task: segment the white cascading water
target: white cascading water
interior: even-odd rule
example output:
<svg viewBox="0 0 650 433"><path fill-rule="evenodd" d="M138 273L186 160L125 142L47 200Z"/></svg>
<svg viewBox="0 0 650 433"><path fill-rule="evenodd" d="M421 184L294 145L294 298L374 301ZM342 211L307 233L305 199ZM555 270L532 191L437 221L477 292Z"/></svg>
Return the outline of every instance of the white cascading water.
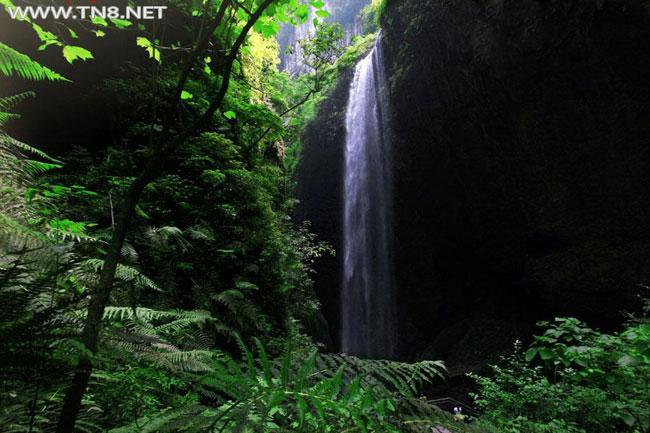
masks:
<svg viewBox="0 0 650 433"><path fill-rule="evenodd" d="M313 20L316 16L315 8L310 5L310 10L308 18L304 23L296 26L288 25L283 28L279 39L281 48L281 69L294 77L310 72L309 68L304 63L300 46L298 42L313 35L315 31ZM331 15L325 20L329 22L341 22L345 40L345 46L350 45L353 37L360 34L362 30L361 20L358 15L361 10L370 3L370 0L325 0L323 9ZM301 3L306 4L311 4L306 0L302 0ZM290 48L288 53L284 50Z"/></svg>
<svg viewBox="0 0 650 433"><path fill-rule="evenodd" d="M289 38L288 44L291 48L291 52L283 55L283 70L294 77L310 72L308 66L304 63L299 42L311 36L315 33L315 29L313 21L316 16L314 7L310 6L309 15L306 21L299 25L291 27L291 34ZM326 2L323 7L324 11L331 12L330 3Z"/></svg>
<svg viewBox="0 0 650 433"><path fill-rule="evenodd" d="M284 55L283 62L283 70L290 74L292 76L297 76L305 73L309 70L302 60L301 49L299 43L299 41L308 37L313 33L313 22L312 24L313 9L310 7L310 14L308 19L303 23L297 26L291 28L292 32L289 41L289 45L292 51Z"/></svg>
<svg viewBox="0 0 650 433"><path fill-rule="evenodd" d="M341 307L341 335L342 351L348 354L376 358L394 358L396 341L394 277L392 259L392 180L390 168L391 151L388 131L386 85L381 46L381 37L378 37L374 47L368 56L358 63L351 86L346 115L346 128L344 186L344 256Z"/></svg>

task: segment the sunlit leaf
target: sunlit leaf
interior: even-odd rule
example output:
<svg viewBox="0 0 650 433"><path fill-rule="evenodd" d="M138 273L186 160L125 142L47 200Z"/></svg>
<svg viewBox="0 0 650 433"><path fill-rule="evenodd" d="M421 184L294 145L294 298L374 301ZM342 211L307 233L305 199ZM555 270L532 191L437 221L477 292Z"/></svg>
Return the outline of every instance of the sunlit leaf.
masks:
<svg viewBox="0 0 650 433"><path fill-rule="evenodd" d="M92 53L88 50L82 47L76 46L68 45L63 48L63 55L68 62L72 64L75 60L79 59L85 61L89 59L93 59Z"/></svg>
<svg viewBox="0 0 650 433"><path fill-rule="evenodd" d="M132 25L132 22L128 20L123 19L111 18L110 20L115 26L116 27L120 29L123 29Z"/></svg>
<svg viewBox="0 0 650 433"><path fill-rule="evenodd" d="M107 21L105 19L98 16L94 16L91 18L91 22L96 25L102 26L103 27L107 27L108 25Z"/></svg>
<svg viewBox="0 0 650 433"><path fill-rule="evenodd" d="M149 58L153 58L155 60L160 63L161 61L160 52L149 39L140 36L136 38L136 42L137 46L143 47L148 54Z"/></svg>

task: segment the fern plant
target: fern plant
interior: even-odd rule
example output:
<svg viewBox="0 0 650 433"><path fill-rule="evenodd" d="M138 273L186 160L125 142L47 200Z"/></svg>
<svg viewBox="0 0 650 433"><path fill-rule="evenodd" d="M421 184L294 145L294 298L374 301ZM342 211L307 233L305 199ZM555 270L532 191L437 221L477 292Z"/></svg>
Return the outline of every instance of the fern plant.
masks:
<svg viewBox="0 0 650 433"><path fill-rule="evenodd" d="M8 393L0 394L0 421L1 431L7 433L24 433L51 432L62 405L62 395L60 390L50 391L39 390L38 386L30 386L26 389L14 389L10 383L4 385L11 389ZM81 433L99 433L104 431L98 421L98 415L101 410L93 401L87 398L83 403L77 431Z"/></svg>
<svg viewBox="0 0 650 433"><path fill-rule="evenodd" d="M23 432L51 431L62 405L61 382L65 377L57 345L67 336L77 332L79 324L71 313L85 301L76 290L70 290L73 282L66 273L80 261L74 245L80 240L79 236L68 237L69 223L52 217L51 201L38 191L36 178L51 169L60 167L59 162L38 149L12 137L5 131L6 123L19 117L12 109L26 99L34 96L33 92L24 92L16 95L0 97L0 340L8 356L0 356L0 424L2 431ZM0 75L35 80L62 81L66 78L0 42ZM87 397L82 403L82 412L78 430L85 432L101 432L95 416L100 409ZM58 374L46 375L46 371Z"/></svg>
<svg viewBox="0 0 650 433"><path fill-rule="evenodd" d="M31 229L24 223L33 217L33 211L26 205L25 192L33 176L58 166L52 162L57 162L43 152L16 139L7 134L5 130L6 122L20 116L10 111L13 107L27 98L35 96L33 92L24 92L16 95L0 97L0 235L6 236L11 233L38 238L37 231ZM35 81L44 80L59 81L66 80L63 76L51 70L5 44L0 42L0 74L9 77L16 75L25 79ZM26 154L35 155L47 162L31 160L25 157Z"/></svg>
<svg viewBox="0 0 650 433"><path fill-rule="evenodd" d="M238 338L243 360L239 361L223 353L217 355L211 372L195 377L205 402L172 409L141 419L135 424L112 430L113 433L146 432L261 432L278 431L327 432L359 431L364 432L400 432L417 424L425 411L434 409L416 398L418 387L442 375L444 368L441 363L429 361L413 364L385 361L365 360L345 356L321 355L314 351L307 355L288 343L281 357L272 360L259 340L254 340L255 351L250 349Z"/></svg>
<svg viewBox="0 0 650 433"><path fill-rule="evenodd" d="M33 60L28 56L3 43L0 43L0 73L8 77L10 77L15 74L24 79L35 81L43 80L58 81L68 81L65 77Z"/></svg>
<svg viewBox="0 0 650 433"><path fill-rule="evenodd" d="M171 370L182 371L210 371L213 353L209 350L210 343L202 340L201 327L207 323L215 320L206 311L158 311L146 308L118 307L107 307L104 314L104 318L108 325L107 336L104 340L107 346L114 347L127 352L132 355Z"/></svg>

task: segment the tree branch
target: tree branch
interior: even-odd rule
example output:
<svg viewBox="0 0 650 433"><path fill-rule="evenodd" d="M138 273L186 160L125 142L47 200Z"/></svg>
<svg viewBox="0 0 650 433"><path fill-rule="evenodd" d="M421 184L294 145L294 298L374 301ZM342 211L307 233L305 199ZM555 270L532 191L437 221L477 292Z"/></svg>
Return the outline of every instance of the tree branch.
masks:
<svg viewBox="0 0 650 433"><path fill-rule="evenodd" d="M317 92L311 88L310 90L303 99L278 115L282 117L301 106L308 101L311 96ZM269 125L265 130L253 143L251 147L258 145L261 141L274 127L274 125Z"/></svg>
<svg viewBox="0 0 650 433"><path fill-rule="evenodd" d="M214 33L221 23L231 0L224 0L219 9L216 16L207 31L201 30L196 44L190 55L186 60L171 99L172 103L169 111L170 116L163 125L164 131L167 131L170 125L172 116L181 100L181 95L186 83L199 55L205 51L209 44L210 40ZM207 14L208 5L211 3L206 1L204 14Z"/></svg>

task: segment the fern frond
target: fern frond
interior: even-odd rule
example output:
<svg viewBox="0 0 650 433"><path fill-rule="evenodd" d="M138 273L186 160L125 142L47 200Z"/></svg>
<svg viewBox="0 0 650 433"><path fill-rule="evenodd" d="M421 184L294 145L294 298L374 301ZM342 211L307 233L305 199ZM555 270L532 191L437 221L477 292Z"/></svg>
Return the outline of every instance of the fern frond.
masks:
<svg viewBox="0 0 650 433"><path fill-rule="evenodd" d="M25 79L37 81L39 80L62 81L70 81L58 73L44 66L33 60L28 56L17 51L3 43L0 43L0 71L3 75L10 77L15 74Z"/></svg>
<svg viewBox="0 0 650 433"><path fill-rule="evenodd" d="M105 308L104 315L104 320L111 320L115 319L123 321L127 319L132 320L136 319L150 322L156 320L161 320L171 318L178 318L182 313L175 311L159 311L142 307L135 308L129 307L109 306Z"/></svg>
<svg viewBox="0 0 650 433"><path fill-rule="evenodd" d="M123 350L137 357L148 360L171 370L201 372L212 371L211 360L214 355L213 351L198 348L190 343L192 333L189 330L199 328L208 321L215 321L207 311L158 311L147 308L109 306L105 310L103 318L109 322L116 322L122 325L114 331L110 343L118 346ZM179 340L183 347L173 342Z"/></svg>
<svg viewBox="0 0 650 433"><path fill-rule="evenodd" d="M20 118L18 114L0 111L0 127L4 126L9 120Z"/></svg>
<svg viewBox="0 0 650 433"><path fill-rule="evenodd" d="M8 110L12 108L21 102L29 98L35 97L35 93L32 91L26 91L13 95L5 96L0 98L0 110Z"/></svg>
<svg viewBox="0 0 650 433"><path fill-rule="evenodd" d="M0 97L0 127L4 126L7 121L12 119L16 119L20 117L20 115L13 113L7 112L12 108L19 103L28 98L35 96L35 92L28 91L13 95Z"/></svg>
<svg viewBox="0 0 650 433"><path fill-rule="evenodd" d="M243 293L237 290L233 289L229 289L215 295L213 298L228 308L231 312L236 313L238 312L238 308L245 297Z"/></svg>
<svg viewBox="0 0 650 433"><path fill-rule="evenodd" d="M421 420L432 414L432 406L419 399L411 397L419 386L441 373L443 366L437 362L424 361L416 364L408 364L391 361L368 360L338 355L319 355L315 350L306 358L299 356L289 340L281 357L272 361L259 339L254 341L255 350L251 350L242 339L235 336L242 353L242 361L236 361L227 354L213 351L213 370L197 377L201 394L215 406L204 412L194 406L161 412L158 416L140 420L134 424L139 431L164 432L186 431L191 432L218 431L240 432L285 431L417 431L405 428L404 419ZM171 351L166 356L177 364L185 362L185 355ZM400 411L400 417L395 416L396 406ZM127 428L114 431L127 433Z"/></svg>
<svg viewBox="0 0 650 433"><path fill-rule="evenodd" d="M422 361L410 364L396 361L380 360L367 360L345 355L337 355L319 355L319 364L329 371L340 365L345 366L347 371L355 375L362 376L366 385L380 386L396 392L405 397L411 398L416 397L419 390L423 385L437 379L444 379L446 370L444 364L440 361Z"/></svg>
<svg viewBox="0 0 650 433"><path fill-rule="evenodd" d="M148 277L143 274L137 269L135 267L123 264L118 264L115 273L115 278L129 283L133 283L140 287L154 289L152 290L161 291L158 285ZM104 264L104 260L93 258L92 259L88 259L83 262L82 266L94 271L97 274L101 273Z"/></svg>
<svg viewBox="0 0 650 433"><path fill-rule="evenodd" d="M60 163L62 162L51 157L46 153L34 147L17 140L0 130L0 147L6 148L5 150L13 153L14 155L19 156L21 151L22 152L35 155L45 160L51 161L55 163Z"/></svg>
<svg viewBox="0 0 650 433"><path fill-rule="evenodd" d="M138 254L134 247L130 244L127 242L125 242L121 250L121 257L131 263L136 263L138 260Z"/></svg>
<svg viewBox="0 0 650 433"><path fill-rule="evenodd" d="M43 174L51 170L60 168L64 167L60 164L56 164L26 159L28 160L24 160L24 169L25 173L31 176L35 177L39 175Z"/></svg>
<svg viewBox="0 0 650 433"><path fill-rule="evenodd" d="M25 247L32 248L44 242L48 241L47 237L39 231L28 225L23 223L12 217L6 212L0 212L0 236L5 235L8 237L3 239L3 243L7 246L12 246L16 249L20 249Z"/></svg>
<svg viewBox="0 0 650 433"><path fill-rule="evenodd" d="M192 325L201 325L208 321L213 320L209 313L201 311L189 311L184 316L172 321L156 327L156 330L160 333L175 333L187 328Z"/></svg>
<svg viewBox="0 0 650 433"><path fill-rule="evenodd" d="M174 240L183 252L187 250L191 245L183 235L183 232L180 228L172 226L164 226L162 227L150 227L146 230L145 235L150 241L152 243L162 248L167 247L171 240Z"/></svg>
<svg viewBox="0 0 650 433"><path fill-rule="evenodd" d="M213 299L228 309L232 314L230 315L239 327L243 327L252 324L260 329L265 320L265 316L261 312L256 304L246 297L242 291L235 289L229 289L212 296Z"/></svg>
<svg viewBox="0 0 650 433"><path fill-rule="evenodd" d="M171 370L195 372L207 372L212 371L211 362L212 364L213 351L199 350L193 350L187 351L177 350L175 351L164 351L151 358L155 362L166 367Z"/></svg>
<svg viewBox="0 0 650 433"><path fill-rule="evenodd" d="M110 430L109 433L149 433L172 432L208 432L216 417L223 413L220 409L198 404L193 404L177 408L173 408L162 411L155 416L143 418L136 423Z"/></svg>

